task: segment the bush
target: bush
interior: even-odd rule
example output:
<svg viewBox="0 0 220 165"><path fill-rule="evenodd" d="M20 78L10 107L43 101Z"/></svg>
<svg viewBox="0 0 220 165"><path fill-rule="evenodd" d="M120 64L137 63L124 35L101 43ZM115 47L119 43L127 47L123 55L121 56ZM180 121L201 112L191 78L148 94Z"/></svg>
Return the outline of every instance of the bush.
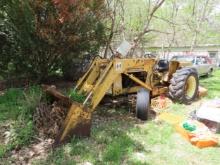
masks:
<svg viewBox="0 0 220 165"><path fill-rule="evenodd" d="M14 76L23 76L32 78L38 80L44 80L48 75L55 74L56 71L61 69L62 72L67 71L72 64L75 58L81 57L85 54L96 54L102 44L104 44L104 27L101 21L101 17L104 6L104 1L95 0L69 1L36 0L1 0L0 5L0 36L1 42L0 59L0 75L5 77Z"/></svg>

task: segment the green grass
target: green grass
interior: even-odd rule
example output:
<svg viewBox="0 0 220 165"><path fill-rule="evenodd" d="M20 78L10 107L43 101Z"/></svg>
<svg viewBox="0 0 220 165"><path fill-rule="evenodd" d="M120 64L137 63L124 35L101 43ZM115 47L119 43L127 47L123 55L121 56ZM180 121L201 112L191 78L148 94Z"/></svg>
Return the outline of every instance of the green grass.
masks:
<svg viewBox="0 0 220 165"><path fill-rule="evenodd" d="M0 144L0 157L3 157L7 151L9 151L15 148L16 147L20 147L29 144L35 134L32 118L33 111L35 110L36 106L39 102L41 97L41 89L38 87L32 87L24 90L22 89L10 89L6 91L4 95L0 96L0 124L2 125L6 124L10 124L9 129L10 136L8 137L8 141L9 141L7 145ZM5 132L0 132L3 133Z"/></svg>
<svg viewBox="0 0 220 165"><path fill-rule="evenodd" d="M206 98L212 99L210 98L220 97L220 70L216 70L218 71L215 71L211 77L207 78L201 78L200 80L200 84L203 86L208 89L208 97Z"/></svg>
<svg viewBox="0 0 220 165"><path fill-rule="evenodd" d="M85 96L81 94L79 94L73 89L72 89L67 93L69 93L69 97L74 101L81 103L83 103L85 99Z"/></svg>
<svg viewBox="0 0 220 165"><path fill-rule="evenodd" d="M73 138L72 142L58 149L51 153L49 157L44 161L36 162L36 164L64 164L67 162L71 162L76 164L82 162L90 162L94 164L121 164L121 160L126 159L134 150L139 148L140 144L136 144L131 138L127 132L129 129L133 129L133 124L129 123L120 121L109 121L102 124L98 125L92 129L92 134L90 138L79 139L77 138Z"/></svg>
<svg viewBox="0 0 220 165"><path fill-rule="evenodd" d="M220 151L219 147L215 148L199 149L193 146L184 139L178 134L175 131L172 126L164 123L163 124L151 122L146 123L142 123L130 121L121 121L116 119L115 121L109 121L100 126L93 128L92 135L90 138L82 139L73 139L72 142L50 153L49 157L45 160L36 162L36 164L69 164L77 164L87 162L100 165L114 165L127 164L131 165L136 164L155 165L166 164L173 165L177 164L184 165L192 164L205 165L217 164L220 160L219 155Z"/></svg>
<svg viewBox="0 0 220 165"><path fill-rule="evenodd" d="M19 114L21 109L21 102L20 104L19 99L21 99L23 93L21 89L10 89L4 92L6 93L2 96L0 96L0 121L3 121L8 119L9 118L15 120Z"/></svg>

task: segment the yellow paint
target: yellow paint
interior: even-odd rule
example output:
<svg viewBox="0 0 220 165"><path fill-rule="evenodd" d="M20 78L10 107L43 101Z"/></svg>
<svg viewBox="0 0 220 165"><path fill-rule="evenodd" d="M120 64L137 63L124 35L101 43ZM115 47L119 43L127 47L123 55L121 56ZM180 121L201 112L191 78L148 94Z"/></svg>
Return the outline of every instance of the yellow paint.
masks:
<svg viewBox="0 0 220 165"><path fill-rule="evenodd" d="M83 124L83 122L88 121L92 120L91 119L91 112L88 112L83 109L79 104L73 104L70 109L64 122L63 128L65 128L62 130L62 134L59 141L61 142L66 139L64 138L67 137L70 132L74 130L75 127L79 124Z"/></svg>
<svg viewBox="0 0 220 165"><path fill-rule="evenodd" d="M123 90L122 83L122 79L121 74L119 75L118 76L115 81L114 83L113 81L112 90L112 95L115 96L116 96L122 93L122 88Z"/></svg>
<svg viewBox="0 0 220 165"><path fill-rule="evenodd" d="M150 87L151 86L146 83L138 79L138 78L131 74L123 73L126 75L131 79L143 87L151 91L153 89Z"/></svg>
<svg viewBox="0 0 220 165"><path fill-rule="evenodd" d="M192 98L196 89L196 80L194 76L190 76L187 80L185 88L186 90L186 95L191 98L191 96Z"/></svg>

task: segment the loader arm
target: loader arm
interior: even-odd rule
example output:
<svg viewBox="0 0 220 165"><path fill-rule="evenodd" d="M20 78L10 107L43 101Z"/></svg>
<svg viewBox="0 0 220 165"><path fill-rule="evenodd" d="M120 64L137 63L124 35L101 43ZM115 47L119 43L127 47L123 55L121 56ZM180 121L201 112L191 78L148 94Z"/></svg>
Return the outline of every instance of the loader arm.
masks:
<svg viewBox="0 0 220 165"><path fill-rule="evenodd" d="M87 96L83 104L75 103L73 103L71 107L68 112L68 113L61 130L55 140L54 146L57 146L65 142L70 140L74 135L79 136L90 136L91 120L92 112L94 111L96 107L104 96L107 91L114 81L114 79L120 74L114 75L113 66L113 61L110 62L100 74L100 70L97 72L97 68L94 66L97 65L98 61L95 61L94 65L92 64L89 70L90 73L86 73L83 77L78 83L78 87L75 89L80 88L79 92L83 92L87 94ZM88 86L93 86L89 90L87 89L88 83L92 83ZM96 77L96 78L90 76L92 75ZM95 75L93 74L98 73L99 73L99 74ZM86 107L88 106L89 108Z"/></svg>
<svg viewBox="0 0 220 165"><path fill-rule="evenodd" d="M92 112L93 112L105 95L110 88L114 83L117 78L122 74L123 74L127 75L130 79L134 81L141 86L151 91L153 89L152 88L148 82L143 82L133 75L128 73L131 69L140 69L145 70L149 72L152 72L152 68L151 66L153 66L155 62L154 60L141 61L137 60L125 59L114 59L108 64L95 84L93 84L93 87L87 97L83 104L84 106L88 104L91 111ZM147 68L145 64L146 63L150 64ZM83 82L86 83L88 82Z"/></svg>
<svg viewBox="0 0 220 165"><path fill-rule="evenodd" d="M97 80L102 71L101 68L105 68L109 62L109 60L105 59L101 59L100 57L96 57L89 68L87 72L80 78L75 87L75 90L78 90L78 93L87 95L91 90L91 85L93 85Z"/></svg>

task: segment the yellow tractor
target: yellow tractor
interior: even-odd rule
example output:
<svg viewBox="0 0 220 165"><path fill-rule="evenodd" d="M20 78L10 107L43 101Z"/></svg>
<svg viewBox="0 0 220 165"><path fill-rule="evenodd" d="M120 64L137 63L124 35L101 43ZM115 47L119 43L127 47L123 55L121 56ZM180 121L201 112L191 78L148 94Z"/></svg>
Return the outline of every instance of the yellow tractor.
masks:
<svg viewBox="0 0 220 165"><path fill-rule="evenodd" d="M189 103L195 99L197 95L199 83L197 70L190 68L182 68L179 62L175 61L159 60L151 58L139 58L135 59L129 58L121 58L103 59L97 56L94 60L88 70L78 81L75 87L75 91L79 94L86 96L86 98L82 104L75 102L71 105L61 130L55 140L55 145L61 144L72 138L72 136L89 136L90 132L92 115L103 98L107 94L114 96L134 94L137 93L136 102L136 116L142 120L147 120L149 111L151 98L162 94L166 94L173 100L182 103Z"/></svg>

